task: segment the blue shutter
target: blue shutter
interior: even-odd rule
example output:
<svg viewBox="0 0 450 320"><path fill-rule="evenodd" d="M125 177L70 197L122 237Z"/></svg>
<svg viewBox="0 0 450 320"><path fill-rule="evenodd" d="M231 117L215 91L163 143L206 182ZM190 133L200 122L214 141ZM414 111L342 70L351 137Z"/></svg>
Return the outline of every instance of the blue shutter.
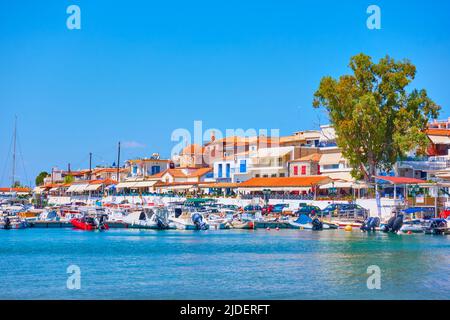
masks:
<svg viewBox="0 0 450 320"><path fill-rule="evenodd" d="M226 178L230 178L231 174L231 166L230 164L226 164Z"/></svg>
<svg viewBox="0 0 450 320"><path fill-rule="evenodd" d="M240 173L246 173L247 171L246 160L241 160L240 163Z"/></svg>
<svg viewBox="0 0 450 320"><path fill-rule="evenodd" d="M222 178L222 164L219 164L218 167L218 177L221 178Z"/></svg>

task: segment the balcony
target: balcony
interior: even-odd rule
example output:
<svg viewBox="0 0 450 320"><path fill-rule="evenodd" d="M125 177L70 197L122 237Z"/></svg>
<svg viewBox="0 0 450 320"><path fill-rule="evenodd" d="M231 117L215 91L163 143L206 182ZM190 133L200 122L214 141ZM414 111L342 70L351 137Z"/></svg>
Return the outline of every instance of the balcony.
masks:
<svg viewBox="0 0 450 320"><path fill-rule="evenodd" d="M415 170L426 171L434 171L443 170L450 167L450 159L447 157L431 157L427 160L422 160L424 161L416 160L404 161L400 161L397 165L399 169L403 168L407 168Z"/></svg>

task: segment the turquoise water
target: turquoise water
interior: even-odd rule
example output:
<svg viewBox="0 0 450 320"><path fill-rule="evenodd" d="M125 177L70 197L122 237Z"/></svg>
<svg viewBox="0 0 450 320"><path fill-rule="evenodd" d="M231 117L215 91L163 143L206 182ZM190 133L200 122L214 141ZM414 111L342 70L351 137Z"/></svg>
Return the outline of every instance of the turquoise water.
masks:
<svg viewBox="0 0 450 320"><path fill-rule="evenodd" d="M450 295L450 237L441 236L411 235L366 234L358 232L347 233L341 230L318 232L290 230L274 231L259 230L255 231L234 230L204 232L113 230L104 233L76 231L69 229L29 229L23 230L0 231L0 299L448 299ZM74 291L66 289L68 265L78 265L81 269L81 289ZM381 290L367 290L367 268L371 265L378 265L381 269Z"/></svg>

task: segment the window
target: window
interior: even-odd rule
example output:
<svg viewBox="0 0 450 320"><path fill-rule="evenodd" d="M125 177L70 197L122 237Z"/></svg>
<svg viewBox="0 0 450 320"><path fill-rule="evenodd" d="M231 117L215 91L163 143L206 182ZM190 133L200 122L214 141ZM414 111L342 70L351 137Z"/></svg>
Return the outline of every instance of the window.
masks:
<svg viewBox="0 0 450 320"><path fill-rule="evenodd" d="M255 177L258 178L260 177L260 174L255 174Z"/></svg>
<svg viewBox="0 0 450 320"><path fill-rule="evenodd" d="M241 160L240 163L240 173L246 173L247 171L247 164L246 160Z"/></svg>
<svg viewBox="0 0 450 320"><path fill-rule="evenodd" d="M272 174L271 177L277 177L277 174Z"/></svg>
<svg viewBox="0 0 450 320"><path fill-rule="evenodd" d="M230 178L231 174L231 166L230 164L226 164L226 178Z"/></svg>
<svg viewBox="0 0 450 320"><path fill-rule="evenodd" d="M138 167L137 166L133 166L132 171L133 175L136 175L137 173Z"/></svg>
<svg viewBox="0 0 450 320"><path fill-rule="evenodd" d="M220 164L218 166L218 178L222 178L223 174L222 172L223 166L224 165Z"/></svg>
<svg viewBox="0 0 450 320"><path fill-rule="evenodd" d="M301 174L304 175L306 175L306 165L305 165L303 166L302 166L301 170Z"/></svg>
<svg viewBox="0 0 450 320"><path fill-rule="evenodd" d="M293 169L293 174L294 176L298 176L298 166L294 166Z"/></svg>
<svg viewBox="0 0 450 320"><path fill-rule="evenodd" d="M161 172L161 170L160 166L152 166L151 169L151 175L153 175L157 174Z"/></svg>
<svg viewBox="0 0 450 320"><path fill-rule="evenodd" d="M280 172L279 177L285 177L285 173L281 173Z"/></svg>

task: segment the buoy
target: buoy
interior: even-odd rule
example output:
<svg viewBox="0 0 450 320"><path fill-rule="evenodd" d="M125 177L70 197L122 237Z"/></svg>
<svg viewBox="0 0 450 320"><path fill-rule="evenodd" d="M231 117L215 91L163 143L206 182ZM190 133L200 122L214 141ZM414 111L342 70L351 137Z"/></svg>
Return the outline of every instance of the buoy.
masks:
<svg viewBox="0 0 450 320"><path fill-rule="evenodd" d="M276 231L280 231L280 228L278 227L277 226Z"/></svg>
<svg viewBox="0 0 450 320"><path fill-rule="evenodd" d="M407 234L410 235L412 234L412 231L408 231Z"/></svg>
<svg viewBox="0 0 450 320"><path fill-rule="evenodd" d="M346 226L344 230L347 232L351 232L353 229L353 227L349 225L347 226Z"/></svg>
<svg viewBox="0 0 450 320"><path fill-rule="evenodd" d="M269 226L267 229L267 231L270 231L271 230Z"/></svg>

